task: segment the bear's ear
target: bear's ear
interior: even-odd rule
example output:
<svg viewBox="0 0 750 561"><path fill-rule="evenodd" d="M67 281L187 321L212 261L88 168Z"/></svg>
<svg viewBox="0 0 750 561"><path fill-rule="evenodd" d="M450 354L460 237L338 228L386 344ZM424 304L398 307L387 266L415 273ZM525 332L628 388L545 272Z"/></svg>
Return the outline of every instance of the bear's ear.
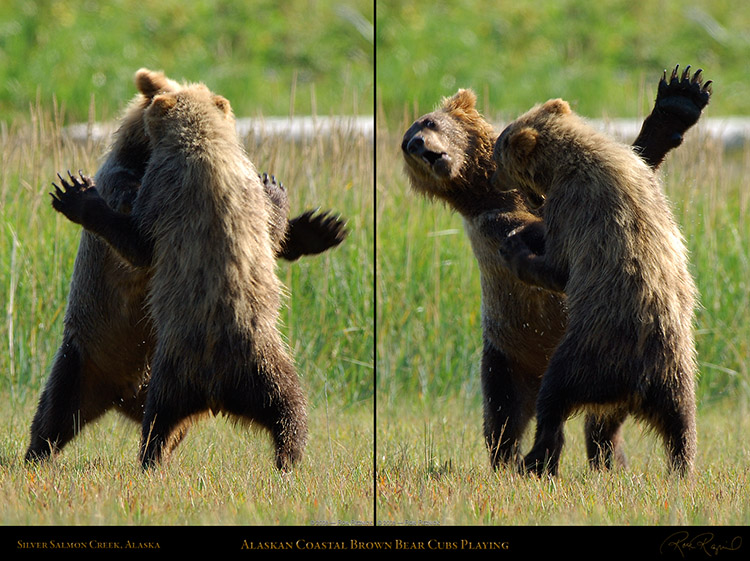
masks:
<svg viewBox="0 0 750 561"><path fill-rule="evenodd" d="M232 111L230 103L227 99L222 96L218 95L213 95L213 101L216 107L220 109L224 114L226 116L232 116Z"/></svg>
<svg viewBox="0 0 750 561"><path fill-rule="evenodd" d="M155 110L159 110L163 114L167 112L177 104L177 99L172 95L168 95L162 94L154 97L151 106Z"/></svg>
<svg viewBox="0 0 750 561"><path fill-rule="evenodd" d="M561 115L568 114L572 112L570 107L568 103L561 99L553 99L546 102L542 107L546 112Z"/></svg>
<svg viewBox="0 0 750 561"><path fill-rule="evenodd" d="M537 144L538 132L534 129L530 127L524 127L519 130L512 133L508 139L508 146L512 153L522 160L526 159L534 150Z"/></svg>
<svg viewBox="0 0 750 561"><path fill-rule="evenodd" d="M458 92L451 97L445 99L442 105L445 111L450 112L462 111L467 112L475 110L476 104L476 95L471 89L459 89Z"/></svg>
<svg viewBox="0 0 750 561"><path fill-rule="evenodd" d="M179 85L165 76L163 72L156 72L146 68L142 68L135 72L135 84L138 90L147 98L151 98L161 91L175 91L179 89Z"/></svg>

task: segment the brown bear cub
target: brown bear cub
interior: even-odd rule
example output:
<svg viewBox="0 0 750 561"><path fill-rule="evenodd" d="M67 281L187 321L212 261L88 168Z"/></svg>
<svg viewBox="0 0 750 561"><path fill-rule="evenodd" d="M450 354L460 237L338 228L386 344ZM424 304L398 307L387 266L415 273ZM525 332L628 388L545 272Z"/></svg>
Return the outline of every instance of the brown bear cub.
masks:
<svg viewBox="0 0 750 561"><path fill-rule="evenodd" d="M199 83L156 96L144 114L145 129L151 142L151 156L130 215L114 211L100 198L90 179L74 180L66 191L58 190L56 209L102 237L133 265L148 267L150 276L146 306L154 327L155 345L143 420L140 458L144 468L156 464L190 418L207 411L220 412L258 423L272 433L276 448L276 466L287 470L302 454L306 439L306 406L295 368L277 327L281 286L276 274L268 205L262 182L237 137L229 103Z"/></svg>
<svg viewBox="0 0 750 561"><path fill-rule="evenodd" d="M526 470L556 474L563 443L563 424L577 410L588 410L621 422L629 413L648 421L663 438L671 469L684 476L692 470L696 449L695 404L694 388L696 369L692 322L697 292L688 269L687 251L654 171L628 147L596 131L571 111L566 101L555 99L534 108L509 125L497 139L494 151L499 189L514 187L544 200L545 245L541 255L530 250L519 235L509 235L500 248L514 274L527 283L567 294L568 322L563 337L553 353L543 377L537 400L537 428L533 447L524 460Z"/></svg>
<svg viewBox="0 0 750 561"><path fill-rule="evenodd" d="M520 462L519 443L529 422L535 416L536 398L547 363L567 326L565 294L528 285L509 271L499 251L500 241L513 231L520 233L526 245L538 253L544 253L544 227L537 208L541 201L535 196L532 206L521 193L501 191L490 185L496 167L492 155L497 134L476 109L476 97L470 90L460 90L454 96L444 100L438 109L417 119L404 134L402 145L406 172L413 189L423 195L443 201L460 214L480 270L483 341L481 368L484 403L484 435L493 467ZM645 121L634 146L648 164L657 168L669 151L681 143L684 133L697 122L710 97L711 82L703 83L700 69L691 76L688 68L679 76L676 67L670 77L665 74L659 84L654 109ZM592 466L599 468L625 463L620 434L621 418L605 412L588 414L586 420L587 455Z"/></svg>
<svg viewBox="0 0 750 561"><path fill-rule="evenodd" d="M57 354L31 427L31 441L26 454L26 460L43 459L63 448L83 427L112 408L138 423L142 421L150 368L150 355L154 346L150 320L145 311L147 271L133 267L97 236L83 230L72 277L65 319L63 341ZM134 76L139 92L127 108L105 160L94 178L99 193L109 206L122 213L129 213L138 192L151 150L144 126L143 113L158 92L177 92L183 86L159 72L141 68ZM324 251L341 243L347 234L343 221L328 213L307 212L288 220L289 202L285 187L272 176L262 174L269 209L271 234L276 257L291 261Z"/></svg>

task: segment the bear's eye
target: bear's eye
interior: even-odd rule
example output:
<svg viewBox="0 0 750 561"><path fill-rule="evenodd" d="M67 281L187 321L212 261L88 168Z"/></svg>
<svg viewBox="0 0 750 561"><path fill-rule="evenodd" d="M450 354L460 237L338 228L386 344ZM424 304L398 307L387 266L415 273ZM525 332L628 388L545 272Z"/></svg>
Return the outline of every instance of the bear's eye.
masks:
<svg viewBox="0 0 750 561"><path fill-rule="evenodd" d="M430 129L436 129L437 127L436 123L433 120L429 119L425 119L423 123L424 126Z"/></svg>

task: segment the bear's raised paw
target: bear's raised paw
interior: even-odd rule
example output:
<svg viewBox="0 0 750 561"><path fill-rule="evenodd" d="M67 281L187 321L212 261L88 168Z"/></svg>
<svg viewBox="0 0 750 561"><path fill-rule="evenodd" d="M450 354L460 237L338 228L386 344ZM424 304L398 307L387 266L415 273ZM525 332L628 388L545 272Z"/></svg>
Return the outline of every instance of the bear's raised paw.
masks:
<svg viewBox="0 0 750 561"><path fill-rule="evenodd" d="M84 175L79 171L80 180L68 171L68 175L70 183L59 174L57 174L62 186L53 183L55 191L50 193L52 200L52 205L55 210L63 214L70 220L75 223L82 224L84 211L90 201L99 199L100 197L94 185L93 179Z"/></svg>
<svg viewBox="0 0 750 561"><path fill-rule="evenodd" d="M686 129L695 124L700 117L702 111L709 102L712 92L712 81L703 82L702 69L698 69L691 77L689 64L680 76L678 71L680 65L676 65L668 79L666 69L658 86L655 108L659 111L677 118Z"/></svg>

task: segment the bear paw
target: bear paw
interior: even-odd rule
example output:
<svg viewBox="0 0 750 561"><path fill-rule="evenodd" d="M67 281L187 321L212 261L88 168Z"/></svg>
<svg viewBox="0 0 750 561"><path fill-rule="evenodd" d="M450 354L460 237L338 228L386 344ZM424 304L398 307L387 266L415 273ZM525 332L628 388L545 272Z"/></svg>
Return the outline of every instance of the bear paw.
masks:
<svg viewBox="0 0 750 561"><path fill-rule="evenodd" d="M348 234L345 221L339 216L326 211L319 214L317 210L308 210L290 221L290 225L282 256L289 261L293 261L303 255L312 255L321 253L342 243Z"/></svg>
<svg viewBox="0 0 750 561"><path fill-rule="evenodd" d="M500 241L499 252L506 262L512 268L515 263L522 257L527 256L531 253L526 245L521 238L518 229L513 231L507 236Z"/></svg>
<svg viewBox="0 0 750 561"><path fill-rule="evenodd" d="M263 185L266 190L277 188L285 192L286 190L283 184L279 181L277 181L274 175L269 175L268 173L264 172L265 173L259 174L259 176Z"/></svg>
<svg viewBox="0 0 750 561"><path fill-rule="evenodd" d="M681 76L677 73L680 65L676 65L668 80L666 70L658 86L655 108L666 116L674 117L681 123L685 130L697 122L703 109L709 102L712 92L712 81L703 82L702 69L697 70L691 77L690 72L690 64L686 67Z"/></svg>
<svg viewBox="0 0 750 561"><path fill-rule="evenodd" d="M63 214L70 220L75 223L81 224L86 207L92 201L100 199L92 178L85 176L79 171L80 180L68 172L70 183L58 174L62 187L54 183L55 191L50 193L52 200L52 205L55 210Z"/></svg>

